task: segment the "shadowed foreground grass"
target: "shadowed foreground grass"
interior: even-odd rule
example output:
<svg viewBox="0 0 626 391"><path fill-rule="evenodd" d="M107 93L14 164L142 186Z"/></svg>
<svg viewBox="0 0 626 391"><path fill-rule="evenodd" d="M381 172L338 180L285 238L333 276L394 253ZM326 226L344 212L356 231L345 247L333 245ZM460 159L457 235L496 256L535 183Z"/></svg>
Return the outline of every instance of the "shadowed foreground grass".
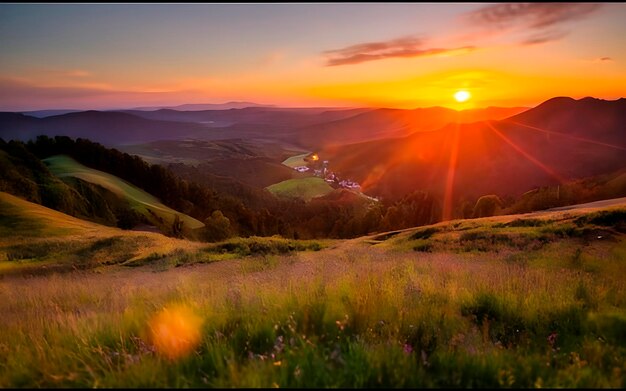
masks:
<svg viewBox="0 0 626 391"><path fill-rule="evenodd" d="M592 216L578 225L567 221L488 223L466 221L382 237L373 245L364 240L345 241L333 248L297 253L268 251L262 255L175 268L159 272L144 267L111 269L101 274L77 272L27 278L15 277L0 280L0 387L516 387L626 387L626 241L619 224ZM203 252L235 251L247 255L251 244L233 240L228 248L211 247ZM431 251L415 249L417 243L430 245ZM469 251L471 241L480 242L480 248Z"/></svg>

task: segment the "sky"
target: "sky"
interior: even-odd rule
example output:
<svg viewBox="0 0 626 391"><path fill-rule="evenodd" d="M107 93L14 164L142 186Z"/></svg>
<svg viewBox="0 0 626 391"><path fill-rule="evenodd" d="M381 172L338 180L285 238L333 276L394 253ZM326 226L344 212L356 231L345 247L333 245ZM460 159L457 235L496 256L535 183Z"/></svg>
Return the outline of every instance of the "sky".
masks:
<svg viewBox="0 0 626 391"><path fill-rule="evenodd" d="M533 106L555 96L592 97L614 100L626 95L626 3L389 3L193 4L1 4L0 14L0 111L19 111L49 109L105 109L237 101L292 107L314 106L411 108L437 106L459 109L493 106ZM453 95L462 89L472 96L466 103L456 102Z"/></svg>

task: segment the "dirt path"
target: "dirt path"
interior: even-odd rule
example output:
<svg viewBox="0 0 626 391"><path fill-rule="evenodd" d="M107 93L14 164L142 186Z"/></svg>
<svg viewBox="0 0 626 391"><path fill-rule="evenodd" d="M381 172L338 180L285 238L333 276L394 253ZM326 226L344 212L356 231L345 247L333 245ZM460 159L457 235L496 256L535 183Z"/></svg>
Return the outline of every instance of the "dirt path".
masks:
<svg viewBox="0 0 626 391"><path fill-rule="evenodd" d="M555 211L560 211L576 209L593 208L599 208L619 205L624 204L626 205L626 197L621 197L623 198L618 198L606 200L597 201L588 203L573 205L554 208L549 209L544 212Z"/></svg>

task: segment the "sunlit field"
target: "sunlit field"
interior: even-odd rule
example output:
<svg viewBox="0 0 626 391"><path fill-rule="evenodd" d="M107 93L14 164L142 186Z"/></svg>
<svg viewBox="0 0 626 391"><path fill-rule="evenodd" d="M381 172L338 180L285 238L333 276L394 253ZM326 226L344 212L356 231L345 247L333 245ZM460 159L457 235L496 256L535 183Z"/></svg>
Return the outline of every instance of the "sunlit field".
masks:
<svg viewBox="0 0 626 391"><path fill-rule="evenodd" d="M0 387L295 387L626 387L626 300L624 208L607 212L587 214L563 212L540 218L503 216L498 218L456 221L354 240L334 242L320 251L257 255L250 251L218 262L165 267L153 263L137 268L112 267L96 273L76 272L35 277L6 277L0 281Z"/></svg>
<svg viewBox="0 0 626 391"><path fill-rule="evenodd" d="M626 388L626 3L529 2L525 3L270 3L244 3L0 4L0 389L7 388L529 388Z"/></svg>

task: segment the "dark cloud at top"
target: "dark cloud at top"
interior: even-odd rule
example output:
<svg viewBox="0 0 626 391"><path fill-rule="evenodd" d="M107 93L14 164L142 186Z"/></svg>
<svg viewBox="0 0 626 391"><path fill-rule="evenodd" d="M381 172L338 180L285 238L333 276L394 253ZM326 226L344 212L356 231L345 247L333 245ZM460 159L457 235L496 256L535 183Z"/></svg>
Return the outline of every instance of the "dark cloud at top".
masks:
<svg viewBox="0 0 626 391"><path fill-rule="evenodd" d="M516 25L534 29L541 29L549 27L569 21L581 19L591 14L600 8L603 4L583 3L503 3L483 7L475 11L466 14L467 19L472 23L487 27L506 28Z"/></svg>
<svg viewBox="0 0 626 391"><path fill-rule="evenodd" d="M476 49L472 46L467 46L455 48L424 48L422 39L414 37L404 37L387 41L371 42L352 45L344 48L325 51L324 53L327 57L326 66L333 66L353 64L389 58L401 58L425 56L463 51L470 51Z"/></svg>

